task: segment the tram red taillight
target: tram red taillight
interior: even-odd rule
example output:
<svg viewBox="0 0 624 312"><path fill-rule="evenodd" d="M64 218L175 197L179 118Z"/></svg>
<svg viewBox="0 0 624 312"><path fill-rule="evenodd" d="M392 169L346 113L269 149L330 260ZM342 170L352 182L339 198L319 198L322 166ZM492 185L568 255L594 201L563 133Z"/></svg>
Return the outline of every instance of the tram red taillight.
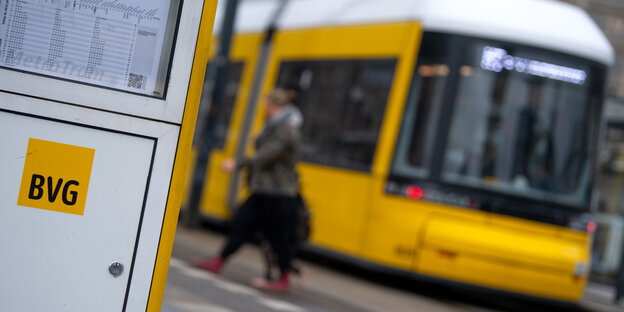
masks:
<svg viewBox="0 0 624 312"><path fill-rule="evenodd" d="M417 186L413 185L415 186L410 186L406 188L405 193L405 195L409 198L417 199L421 199L422 198L424 193L422 189Z"/></svg>

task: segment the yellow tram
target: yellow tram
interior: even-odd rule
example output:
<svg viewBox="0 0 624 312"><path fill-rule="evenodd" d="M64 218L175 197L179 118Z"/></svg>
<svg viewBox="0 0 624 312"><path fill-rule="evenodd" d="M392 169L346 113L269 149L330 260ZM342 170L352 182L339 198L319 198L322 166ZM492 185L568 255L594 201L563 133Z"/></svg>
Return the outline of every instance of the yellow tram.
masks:
<svg viewBox="0 0 624 312"><path fill-rule="evenodd" d="M533 0L395 0L391 1L293 0L288 3L277 23L261 85L262 95L275 86L296 83L301 90L298 103L304 115L300 171L303 194L313 214L310 247L358 263L372 264L410 274L547 299L573 302L581 299L590 266L591 229L585 215L590 212L599 123L607 70L614 60L613 49L593 21L580 9L560 2ZM235 157L242 147L251 153L251 141L262 125L262 96L250 99L268 20L279 1L242 1L238 11L228 73L226 104L219 119L216 148L211 152L200 208L201 217L222 220L230 218L234 198L243 198L242 186L231 187L232 177L218 168L223 159ZM248 120L250 133L243 133Z"/></svg>

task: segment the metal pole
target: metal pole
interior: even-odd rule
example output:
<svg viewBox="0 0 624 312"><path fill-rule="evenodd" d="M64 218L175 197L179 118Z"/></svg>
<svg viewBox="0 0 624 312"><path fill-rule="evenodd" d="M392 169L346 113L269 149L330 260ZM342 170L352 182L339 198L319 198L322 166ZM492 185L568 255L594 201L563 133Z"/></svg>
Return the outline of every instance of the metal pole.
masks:
<svg viewBox="0 0 624 312"><path fill-rule="evenodd" d="M617 304L622 297L624 297L624 237L620 237L622 245L622 254L621 254L619 270L617 278L615 285L616 294L615 295L614 302Z"/></svg>
<svg viewBox="0 0 624 312"><path fill-rule="evenodd" d="M188 227L193 227L198 225L199 221L198 219L201 197L205 182L204 179L206 175L210 153L214 144L214 132L220 111L222 110L223 100L227 76L228 58L230 49L234 23L239 0L228 0L226 6L225 12L220 35L217 53L208 69L204 87L208 87L208 91L201 95L206 96L212 99L208 102L207 115L204 120L200 120L198 127L199 134L197 142L197 154L195 171L193 177L189 205L185 214L184 225Z"/></svg>
<svg viewBox="0 0 624 312"><path fill-rule="evenodd" d="M265 33L265 37L263 41L260 54L258 59L250 95L248 102L247 109L240 138L237 145L236 156L237 161L241 160L244 154L247 142L251 129L252 122L256 111L259 95L261 88L270 50L277 22L286 5L289 0L281 0L276 10L275 10ZM238 185L241 174L237 173L232 176L229 188L228 204L231 211L234 212L236 198L238 194Z"/></svg>

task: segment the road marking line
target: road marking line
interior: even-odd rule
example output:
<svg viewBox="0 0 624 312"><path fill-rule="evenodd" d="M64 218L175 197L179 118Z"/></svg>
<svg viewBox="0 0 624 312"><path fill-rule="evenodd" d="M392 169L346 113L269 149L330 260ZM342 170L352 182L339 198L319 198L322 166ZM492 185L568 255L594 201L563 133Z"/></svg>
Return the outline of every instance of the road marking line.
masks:
<svg viewBox="0 0 624 312"><path fill-rule="evenodd" d="M264 298L257 298L258 302L263 305L275 310L293 312L302 312L306 311L306 310L298 306L291 304L287 302L270 299Z"/></svg>
<svg viewBox="0 0 624 312"><path fill-rule="evenodd" d="M234 312L234 311L221 306L211 304L203 303L196 303L179 301L175 301L167 304L170 307L183 312L203 312L207 311L214 312Z"/></svg>
<svg viewBox="0 0 624 312"><path fill-rule="evenodd" d="M216 277L216 276L207 272L191 267L184 263L179 261L173 262L173 258L170 266L174 267L184 274L190 277L212 281L213 285L217 287L230 292L239 294L243 294L251 296L259 296L260 294L257 290L237 284L225 281Z"/></svg>
<svg viewBox="0 0 624 312"><path fill-rule="evenodd" d="M245 286L226 281L225 281L218 276L190 266L182 260L174 258L171 258L170 263L170 267L176 268L181 273L190 277L199 279L208 280L212 282L214 286L233 293L245 295L256 299L258 303L275 310L290 312L305 312L306 309L284 301L272 299L262 298L263 294L255 289ZM221 312L229 312L227 311L218 311Z"/></svg>
<svg viewBox="0 0 624 312"><path fill-rule="evenodd" d="M183 261L179 259L175 258L171 257L173 258L170 258L170 266L173 267L188 267L188 265Z"/></svg>
<svg viewBox="0 0 624 312"><path fill-rule="evenodd" d="M219 280L215 280L215 286L231 292L233 293L249 295L250 296L260 296L260 294L257 290L246 287L239 285Z"/></svg>
<svg viewBox="0 0 624 312"><path fill-rule="evenodd" d="M181 273L190 277L199 279L208 280L212 281L213 280L210 276L203 272L187 267L176 267Z"/></svg>

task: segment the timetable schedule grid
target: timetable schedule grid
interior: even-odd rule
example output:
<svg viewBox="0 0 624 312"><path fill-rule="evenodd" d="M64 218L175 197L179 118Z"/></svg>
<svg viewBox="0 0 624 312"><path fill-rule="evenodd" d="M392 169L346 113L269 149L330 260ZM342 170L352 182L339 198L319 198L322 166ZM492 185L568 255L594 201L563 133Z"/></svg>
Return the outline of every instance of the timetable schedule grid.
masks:
<svg viewBox="0 0 624 312"><path fill-rule="evenodd" d="M169 5L164 1L113 1L97 0L75 1L33 0L0 0L0 66L129 91L152 95L157 78L159 62ZM144 8L143 3L153 6Z"/></svg>

